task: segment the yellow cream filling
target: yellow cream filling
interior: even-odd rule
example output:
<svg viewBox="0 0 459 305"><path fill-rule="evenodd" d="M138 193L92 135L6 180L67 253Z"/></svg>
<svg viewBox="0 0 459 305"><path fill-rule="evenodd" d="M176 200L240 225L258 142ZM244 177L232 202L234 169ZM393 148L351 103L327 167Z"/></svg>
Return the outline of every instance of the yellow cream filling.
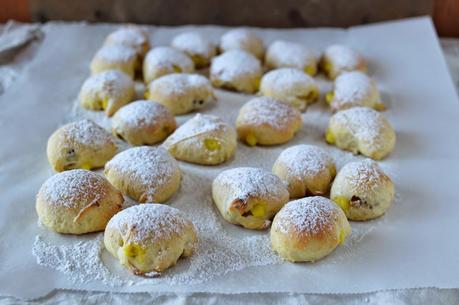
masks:
<svg viewBox="0 0 459 305"><path fill-rule="evenodd" d="M338 240L339 242L339 244L343 244L346 238L346 233L344 229L342 229L339 234Z"/></svg>
<svg viewBox="0 0 459 305"><path fill-rule="evenodd" d="M317 70L315 66L313 65L309 65L311 66L307 66L304 68L304 72L312 76L316 74Z"/></svg>
<svg viewBox="0 0 459 305"><path fill-rule="evenodd" d="M145 99L149 99L150 95L149 91L147 91L149 90L145 91L144 95Z"/></svg>
<svg viewBox="0 0 459 305"><path fill-rule="evenodd" d="M182 70L179 66L175 65L173 65L173 71L176 73L181 73L182 71Z"/></svg>
<svg viewBox="0 0 459 305"><path fill-rule="evenodd" d="M204 145L206 149L212 151L219 150L221 148L221 144L219 140L209 138L204 140Z"/></svg>
<svg viewBox="0 0 459 305"><path fill-rule="evenodd" d="M334 144L335 142L335 138L333 134L332 134L330 130L327 130L326 135L325 133L325 138L326 142L330 144Z"/></svg>
<svg viewBox="0 0 459 305"><path fill-rule="evenodd" d="M349 201L346 197L342 196L338 196L331 199L347 214L349 210Z"/></svg>
<svg viewBox="0 0 459 305"><path fill-rule="evenodd" d="M248 133L245 139L246 143L250 145L251 146L255 146L257 144L257 140L256 136L252 133Z"/></svg>
<svg viewBox="0 0 459 305"><path fill-rule="evenodd" d="M84 169L89 170L93 167L88 163L83 163L78 167L82 169Z"/></svg>
<svg viewBox="0 0 459 305"><path fill-rule="evenodd" d="M264 217L266 214L266 206L262 204L255 204L250 210L253 216L258 217Z"/></svg>
<svg viewBox="0 0 459 305"><path fill-rule="evenodd" d="M333 102L334 95L333 91L331 91L327 93L325 97L327 103L330 104L331 104L332 100Z"/></svg>
<svg viewBox="0 0 459 305"><path fill-rule="evenodd" d="M144 258L145 252L145 251L143 248L136 244L126 244L123 248L124 254L126 257L135 259L140 262L142 262Z"/></svg>

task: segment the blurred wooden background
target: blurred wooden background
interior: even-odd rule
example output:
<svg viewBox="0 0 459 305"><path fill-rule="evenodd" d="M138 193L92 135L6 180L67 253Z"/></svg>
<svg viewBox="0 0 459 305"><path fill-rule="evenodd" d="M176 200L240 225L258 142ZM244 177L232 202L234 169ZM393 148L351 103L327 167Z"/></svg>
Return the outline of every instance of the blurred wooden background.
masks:
<svg viewBox="0 0 459 305"><path fill-rule="evenodd" d="M431 15L434 20L437 30L441 36L454 36L459 37L459 0L276 0L138 0L0 0L0 23L11 19L28 22L44 22L50 20L64 20L68 21L85 20L92 22L131 22L164 25L197 24L247 25L265 27L302 27L331 26L346 27L354 25L422 15Z"/></svg>

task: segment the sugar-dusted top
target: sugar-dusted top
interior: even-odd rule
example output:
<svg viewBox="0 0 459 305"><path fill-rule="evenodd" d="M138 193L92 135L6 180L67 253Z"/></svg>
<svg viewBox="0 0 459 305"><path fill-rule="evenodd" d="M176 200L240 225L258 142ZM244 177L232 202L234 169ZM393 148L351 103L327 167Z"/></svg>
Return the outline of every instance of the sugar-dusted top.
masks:
<svg viewBox="0 0 459 305"><path fill-rule="evenodd" d="M281 153L276 162L280 162L286 166L287 170L292 176L301 177L306 177L313 176L329 168L333 165L333 159L325 150L313 145L302 144L290 147L286 149Z"/></svg>
<svg viewBox="0 0 459 305"><path fill-rule="evenodd" d="M137 244L154 243L160 241L166 241L177 236L182 235L194 225L187 219L184 213L177 209L166 205L153 203L146 203L130 207L118 213L111 219L107 225L107 229L118 229L126 243L132 242Z"/></svg>
<svg viewBox="0 0 459 305"><path fill-rule="evenodd" d="M210 40L197 32L186 32L178 35L173 39L171 44L173 47L183 51L189 54L193 54L200 55L205 57L209 57L213 56L216 51L216 47L214 43Z"/></svg>
<svg viewBox="0 0 459 305"><path fill-rule="evenodd" d="M223 81L232 81L236 78L246 75L261 75L262 69L260 61L253 55L245 51L241 50L234 49L226 52L212 59L210 74L217 77Z"/></svg>
<svg viewBox="0 0 459 305"><path fill-rule="evenodd" d="M170 136L166 140L163 144L166 148L177 143L190 138L195 137L201 134L212 132L227 132L231 129L225 122L218 117L213 115L209 115L203 114L198 113L192 118L176 129L174 133Z"/></svg>
<svg viewBox="0 0 459 305"><path fill-rule="evenodd" d="M178 167L177 161L170 155L168 151L161 147L140 146L128 149L118 154L106 164L105 169L107 171L114 171L118 172L124 176L129 178L129 180L134 181L150 188L168 183L175 172L177 171Z"/></svg>
<svg viewBox="0 0 459 305"><path fill-rule="evenodd" d="M119 120L124 124L132 128L137 128L147 126L152 126L165 119L166 118L171 118L173 117L169 110L164 106L158 103L152 101L144 100L139 100L124 106L115 113L114 120Z"/></svg>
<svg viewBox="0 0 459 305"><path fill-rule="evenodd" d="M201 75L197 74L173 73L161 77L151 82L148 89L152 90L160 87L164 95L179 95L186 94L194 90L204 90L209 92L213 92L212 86L207 78Z"/></svg>
<svg viewBox="0 0 459 305"><path fill-rule="evenodd" d="M331 231L334 227L340 211L340 208L335 205L332 201L327 198L319 196L313 196L291 201L284 206L276 216L273 225L273 229L276 229L285 234L297 234L312 237L320 235L324 232Z"/></svg>
<svg viewBox="0 0 459 305"><path fill-rule="evenodd" d="M329 58L333 63L334 67L339 70L340 69L345 69L350 70L354 69L359 66L363 59L359 53L347 46L341 45L330 45L325 51L325 56Z"/></svg>
<svg viewBox="0 0 459 305"><path fill-rule="evenodd" d="M107 70L100 73L95 74L91 76L84 82L80 92L80 97L90 95L105 94L109 97L115 99L120 97L126 95L127 92L132 92L134 89L134 83L130 77L126 74L120 71L116 70Z"/></svg>
<svg viewBox="0 0 459 305"><path fill-rule="evenodd" d="M96 150L100 147L102 149L106 145L110 143L114 143L113 139L109 132L104 129L92 121L87 119L82 120L78 121L67 124L63 126L59 129L59 135L63 137L72 142L80 145L89 146Z"/></svg>
<svg viewBox="0 0 459 305"><path fill-rule="evenodd" d="M369 76L359 71L354 71L341 74L335 79L334 88L334 100L340 103L347 103L358 102L367 99L372 95L372 91L376 89L374 83Z"/></svg>
<svg viewBox="0 0 459 305"><path fill-rule="evenodd" d="M136 50L132 47L126 45L118 44L109 44L104 46L96 52L95 58L109 62L129 62L134 60L137 58L137 54Z"/></svg>
<svg viewBox="0 0 459 305"><path fill-rule="evenodd" d="M267 60L274 61L278 67L295 67L299 69L303 69L308 66L316 64L317 60L317 56L314 51L301 44L293 42L288 41L276 40L268 47L267 54Z"/></svg>
<svg viewBox="0 0 459 305"><path fill-rule="evenodd" d="M42 198L49 206L73 208L84 207L94 201L100 200L105 197L110 189L110 185L105 178L91 171L80 169L75 169L62 172L54 175L45 182L40 189L38 196Z"/></svg>
<svg viewBox="0 0 459 305"><path fill-rule="evenodd" d="M234 168L221 172L214 180L214 185L221 185L229 187L232 197L242 200L246 200L250 197L257 196L272 198L277 198L282 197L286 194L288 194L286 187L278 177L260 168L248 167L240 167L238 168Z"/></svg>
<svg viewBox="0 0 459 305"><path fill-rule="evenodd" d="M144 68L153 69L156 67L162 67L166 68L171 69L175 66L181 67L185 71L190 71L194 69L194 64L190 57L181 51L177 49L170 47L162 46L151 49L147 54L145 58L144 64Z"/></svg>
<svg viewBox="0 0 459 305"><path fill-rule="evenodd" d="M291 123L293 121L301 120L301 114L299 110L277 100L269 97L256 97L247 102L240 110L240 115L238 118L238 124L247 124L257 126L269 125L273 128L280 129L286 129Z"/></svg>
<svg viewBox="0 0 459 305"><path fill-rule="evenodd" d="M289 88L293 87L300 86L307 88L314 87L316 86L314 79L306 73L296 68L280 68L271 71L265 74L261 80L262 86L267 86L279 88Z"/></svg>
<svg viewBox="0 0 459 305"><path fill-rule="evenodd" d="M370 159L366 159L361 161L347 163L340 171L338 175L344 178L347 183L355 190L359 192L367 193L376 191L380 188L382 183L386 184L386 182L392 183L390 177L386 175L377 162Z"/></svg>
<svg viewBox="0 0 459 305"><path fill-rule="evenodd" d="M225 51L233 49L241 49L245 50L249 52L253 52L255 56L262 56L264 49L263 41L252 31L248 29L242 28L237 28L227 32L221 37L220 42L220 48Z"/></svg>
<svg viewBox="0 0 459 305"><path fill-rule="evenodd" d="M118 29L107 36L106 43L111 44L120 44L137 48L141 47L143 45L148 43L148 38L145 32L140 28L136 26L126 26Z"/></svg>

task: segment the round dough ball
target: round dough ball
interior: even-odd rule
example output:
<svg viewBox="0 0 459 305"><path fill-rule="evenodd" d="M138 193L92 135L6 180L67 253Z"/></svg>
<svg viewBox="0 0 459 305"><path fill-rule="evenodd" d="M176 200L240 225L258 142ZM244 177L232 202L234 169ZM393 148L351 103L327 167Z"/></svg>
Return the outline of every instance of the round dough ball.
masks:
<svg viewBox="0 0 459 305"><path fill-rule="evenodd" d="M244 167L239 167L223 171L215 178L212 184L212 195L214 202L224 219L233 224L240 225L248 229L266 229L271 223L272 217L287 203L289 196L287 189L280 179L276 176L260 168Z"/></svg>
<svg viewBox="0 0 459 305"><path fill-rule="evenodd" d="M118 70L123 72L128 75L132 78L134 78L136 72L140 66L138 55L135 48L130 47L125 45L117 44L111 44L107 45L104 45L95 55L90 64L90 69L92 74L96 74L108 70Z"/></svg>
<svg viewBox="0 0 459 305"><path fill-rule="evenodd" d="M384 158L393 151L396 141L396 135L393 128L385 117L380 113L370 108L362 107L355 107L349 109L343 110L336 113L330 118L329 125L325 138L329 144L333 144L342 149L350 151L355 154L359 153L373 159L379 160Z"/></svg>
<svg viewBox="0 0 459 305"><path fill-rule="evenodd" d="M120 28L109 34L106 39L104 45L114 45L112 44L128 46L135 49L139 59L142 59L150 48L150 44L149 40L148 35L145 30L140 27L133 25L128 25Z"/></svg>
<svg viewBox="0 0 459 305"><path fill-rule="evenodd" d="M255 97L241 107L236 122L237 131L239 138L250 146L261 145L272 145L281 144L289 141L300 128L302 124L302 120L300 111L288 105L268 97Z"/></svg>
<svg viewBox="0 0 459 305"><path fill-rule="evenodd" d="M135 95L135 83L125 74L116 70L108 70L92 76L85 81L80 91L79 97L81 106L84 108L92 110L105 110L106 115L110 117L120 108L134 99Z"/></svg>
<svg viewBox="0 0 459 305"><path fill-rule="evenodd" d="M331 183L336 174L336 168L333 160L329 154L324 150L316 146L310 145L297 145L288 148L281 153L275 162L273 166L272 172L280 178L287 186L291 198L299 198L311 195L324 195L329 192Z"/></svg>
<svg viewBox="0 0 459 305"><path fill-rule="evenodd" d="M318 61L316 53L301 44L287 41L277 40L270 44L266 52L265 61L266 64L269 69L274 69L287 67L299 69L312 76L316 74L317 70Z"/></svg>
<svg viewBox="0 0 459 305"><path fill-rule="evenodd" d="M348 163L340 170L331 188L330 198L341 207L348 219L352 220L363 221L373 219L382 216L393 202L395 193L393 183L388 175L386 175L376 162L367 159L362 161Z"/></svg>
<svg viewBox="0 0 459 305"><path fill-rule="evenodd" d="M214 86L230 90L233 90L245 93L253 93L257 91L259 87L261 77L263 72L260 61L253 55L245 51L235 49L224 53L216 57L212 61L210 71L210 80Z"/></svg>
<svg viewBox="0 0 459 305"><path fill-rule="evenodd" d="M176 36L172 41L171 45L175 48L182 51L191 57L195 65L198 69L206 67L210 64L211 59L217 54L217 48L216 44L199 33L195 32L186 32Z"/></svg>
<svg viewBox="0 0 459 305"><path fill-rule="evenodd" d="M151 272L161 272L176 264L180 257L186 257L191 256L197 247L197 234L193 224L180 210L165 205L157 204L143 204L130 207L120 212L113 217L108 224L104 234L104 243L106 248L115 258L119 259L120 263L137 275L147 275Z"/></svg>
<svg viewBox="0 0 459 305"><path fill-rule="evenodd" d="M164 106L155 102L143 100L141 100L129 104L121 108L114 116L112 122L112 128L113 134L133 145L152 145L163 140L175 130L176 126L175 118L169 110Z"/></svg>
<svg viewBox="0 0 459 305"><path fill-rule="evenodd" d="M216 165L224 162L231 158L235 153L237 145L237 138L235 130L218 117L211 115L198 114L178 128L172 135L167 138L163 145L175 158L187 162L206 165Z"/></svg>
<svg viewBox="0 0 459 305"><path fill-rule="evenodd" d="M181 51L171 47L158 47L150 50L147 54L143 63L143 76L144 82L148 84L155 79L167 74L176 73L190 73L194 72L194 64L192 60L186 54Z"/></svg>
<svg viewBox="0 0 459 305"><path fill-rule="evenodd" d="M132 198L140 203L151 202L163 203L176 193L180 186L181 176L181 172L177 162L163 147L153 147L143 146L128 149L118 154L106 164L104 172L108 180L118 189L124 194Z"/></svg>
<svg viewBox="0 0 459 305"><path fill-rule="evenodd" d="M208 79L201 75L195 74L187 74L179 73L177 74L170 74L159 78L150 83L146 96L149 99L165 105L170 111L176 115L185 114L195 110L202 109L211 103L216 101L214 91Z"/></svg>
<svg viewBox="0 0 459 305"><path fill-rule="evenodd" d="M282 68L273 70L264 75L261 81L260 92L263 95L277 99L298 109L301 111L305 111L308 105L316 101L319 95L319 89L315 81L312 77L298 69L294 68Z"/></svg>
<svg viewBox="0 0 459 305"><path fill-rule="evenodd" d="M320 62L320 66L322 70L327 77L331 79L335 79L339 75L344 72L354 71L356 70L364 72L368 71L367 70L367 64L365 58L356 51L346 46L342 45L332 45L327 48L323 54Z"/></svg>
<svg viewBox="0 0 459 305"><path fill-rule="evenodd" d="M276 252L283 258L291 262L314 262L330 254L338 245L343 244L346 238L350 234L351 228L342 210L326 197L314 196L288 202L274 218L270 233L271 243L272 249Z"/></svg>
<svg viewBox="0 0 459 305"><path fill-rule="evenodd" d="M111 159L117 152L117 146L112 136L104 129L92 121L86 119L79 121L70 123L63 126L56 130L50 137L47 144L47 154L49 162L55 171L60 172L65 170L81 168L88 169L103 167L107 161Z"/></svg>
<svg viewBox="0 0 459 305"><path fill-rule="evenodd" d="M225 52L231 50L238 49L243 50L252 54L256 57L261 60L263 59L265 49L262 39L257 36L253 31L247 29L241 28L237 28L239 29L234 29L227 32L221 37L220 44L220 51Z"/></svg>
<svg viewBox="0 0 459 305"><path fill-rule="evenodd" d="M334 112L358 106L372 108L376 110L384 110L385 106L381 101L380 94L375 82L365 74L359 71L354 71L350 72L345 72L341 74L335 79L333 91L328 92L326 95L326 99L331 108Z"/></svg>
<svg viewBox="0 0 459 305"><path fill-rule="evenodd" d="M37 195L36 204L36 209L40 222L48 228L59 233L72 234L81 234L100 231L104 230L107 223L117 212L121 210L124 200L122 194L117 190L102 176L87 170L76 169L56 174L48 179L41 187Z"/></svg>

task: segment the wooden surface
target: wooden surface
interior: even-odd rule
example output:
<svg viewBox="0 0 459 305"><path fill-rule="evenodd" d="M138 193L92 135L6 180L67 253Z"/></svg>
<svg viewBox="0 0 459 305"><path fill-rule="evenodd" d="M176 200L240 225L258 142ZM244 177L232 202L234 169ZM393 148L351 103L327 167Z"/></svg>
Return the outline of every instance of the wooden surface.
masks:
<svg viewBox="0 0 459 305"><path fill-rule="evenodd" d="M248 25L266 27L302 27L333 26L344 27L361 24L428 14L432 15L438 32L442 36L459 37L459 0L305 0L196 0L49 0L0 0L0 22L5 22L10 19L22 21L44 22L50 20L65 20L69 21L84 20L95 22L129 22L165 25L196 24L218 24L235 26L242 25Z"/></svg>

